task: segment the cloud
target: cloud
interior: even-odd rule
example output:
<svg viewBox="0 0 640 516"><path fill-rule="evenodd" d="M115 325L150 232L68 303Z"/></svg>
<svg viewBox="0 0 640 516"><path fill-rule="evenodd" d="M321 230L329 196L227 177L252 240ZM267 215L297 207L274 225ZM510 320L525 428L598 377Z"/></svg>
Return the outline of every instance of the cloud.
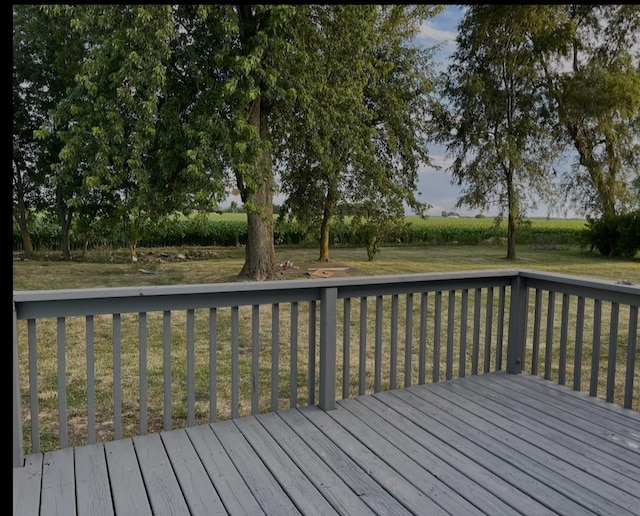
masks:
<svg viewBox="0 0 640 516"><path fill-rule="evenodd" d="M437 26L430 20L426 20L421 26L419 34L416 37L421 43L429 46L442 43L447 46L452 47L455 45L456 31L445 27Z"/></svg>
<svg viewBox="0 0 640 516"><path fill-rule="evenodd" d="M417 43L426 47L431 47L437 45L441 45L442 56L447 57L455 48L455 42L457 34L457 27L463 14L462 6L456 5L447 5L443 12L422 23L419 34L416 37Z"/></svg>

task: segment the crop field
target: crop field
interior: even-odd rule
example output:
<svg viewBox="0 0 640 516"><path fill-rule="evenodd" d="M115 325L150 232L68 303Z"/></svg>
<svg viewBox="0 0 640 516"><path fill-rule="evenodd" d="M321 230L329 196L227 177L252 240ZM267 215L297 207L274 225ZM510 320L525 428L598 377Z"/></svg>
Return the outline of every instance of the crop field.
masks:
<svg viewBox="0 0 640 516"><path fill-rule="evenodd" d="M494 225L495 219L491 217L484 217L480 218L472 217L429 217L424 219L416 216L407 216L405 220L415 226L428 225L436 227L469 228L488 229ZM529 220L532 227L542 230L580 230L584 229L586 222L584 219L559 219L535 218ZM506 226L506 219L502 219L501 224Z"/></svg>
<svg viewBox="0 0 640 516"><path fill-rule="evenodd" d="M413 215L406 215L405 222L415 226L429 226L439 228L445 227L450 228L470 228L482 230L490 229L495 223L495 217L448 217L432 216L424 218ZM582 219L540 218L529 219L532 227L541 230L581 230L585 228L586 220ZM226 222L246 222L246 213L212 213L207 215L210 222L215 222L219 221ZM507 221L503 218L500 223L506 227ZM352 217L345 217L345 222L349 223ZM275 220L278 216L274 215Z"/></svg>
<svg viewBox="0 0 640 516"><path fill-rule="evenodd" d="M146 222L142 225L137 246L150 248L188 246L219 246L234 247L246 243L248 231L246 213L209 213L186 216L182 215ZM507 222L502 218L497 225L493 217L430 217L406 216L403 225L378 236L383 238L383 245L451 245L504 244L508 235ZM529 220L516 226L516 243L543 246L580 246L585 237L586 221L578 219L549 219L542 218ZM88 236L78 229L70 231L71 251L101 247L113 249L128 247L128 237L120 228L107 225L102 226L97 225ZM319 230L308 232L295 220L281 220L275 215L274 237L276 245L288 245L312 247L319 242ZM344 246L366 246L368 237L366 230L353 226L351 217L333 217L330 227L330 238L332 243ZM55 223L42 221L34 230L31 236L34 251L55 251L60 249L61 241L60 229ZM22 248L22 237L14 222L13 239L13 250L19 252Z"/></svg>

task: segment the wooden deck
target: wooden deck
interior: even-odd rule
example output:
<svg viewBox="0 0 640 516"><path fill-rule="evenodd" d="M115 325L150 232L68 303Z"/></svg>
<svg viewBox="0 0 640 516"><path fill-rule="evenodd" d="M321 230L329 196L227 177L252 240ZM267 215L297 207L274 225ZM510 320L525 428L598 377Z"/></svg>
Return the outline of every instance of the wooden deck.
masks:
<svg viewBox="0 0 640 516"><path fill-rule="evenodd" d="M105 515L269 514L421 515L522 514L616 515L640 514L640 414L526 374L512 375L498 372L338 401L337 409L326 413L312 406L88 446L27 456L26 466L13 471L13 514L22 516L90 514Z"/></svg>

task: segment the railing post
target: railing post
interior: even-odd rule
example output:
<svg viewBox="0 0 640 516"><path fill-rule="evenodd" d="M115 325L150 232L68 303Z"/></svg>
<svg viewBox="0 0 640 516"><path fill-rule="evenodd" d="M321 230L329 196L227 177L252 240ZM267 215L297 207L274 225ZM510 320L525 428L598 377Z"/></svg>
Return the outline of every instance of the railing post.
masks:
<svg viewBox="0 0 640 516"><path fill-rule="evenodd" d="M507 372L513 374L517 374L522 372L526 341L527 294L527 281L519 274L513 278L511 285L511 294L507 350Z"/></svg>
<svg viewBox="0 0 640 516"><path fill-rule="evenodd" d="M15 302L14 300L13 305L13 467L23 467L23 446L22 423L22 416L19 373L18 336L17 316Z"/></svg>
<svg viewBox="0 0 640 516"><path fill-rule="evenodd" d="M325 411L335 409L336 387L336 344L337 322L337 288L322 288L320 295L321 306L320 307L320 345L319 398L319 407Z"/></svg>

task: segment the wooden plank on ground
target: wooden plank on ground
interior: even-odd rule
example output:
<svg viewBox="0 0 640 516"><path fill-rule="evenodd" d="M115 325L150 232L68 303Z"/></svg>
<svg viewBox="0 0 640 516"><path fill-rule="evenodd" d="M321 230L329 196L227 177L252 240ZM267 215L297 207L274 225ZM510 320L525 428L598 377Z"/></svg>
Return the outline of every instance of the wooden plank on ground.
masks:
<svg viewBox="0 0 640 516"><path fill-rule="evenodd" d="M214 433L210 424L188 428L185 430L191 441L220 498L229 514L250 516L264 514L264 512L232 462Z"/></svg>
<svg viewBox="0 0 640 516"><path fill-rule="evenodd" d="M189 510L183 494L163 445L159 434L155 433L144 436L135 436L133 441L141 471L154 516L170 516L178 514L188 514Z"/></svg>
<svg viewBox="0 0 640 516"><path fill-rule="evenodd" d="M370 471L364 470L344 452L318 428L310 423L297 408L285 411L278 412L278 416L312 449L337 476L355 492L357 496L377 514L411 515L410 511L372 478ZM314 410L314 407L308 407L306 411Z"/></svg>
<svg viewBox="0 0 640 516"><path fill-rule="evenodd" d="M58 450L44 453L42 484L41 505L40 511L41 516L58 516L63 514L76 515L75 477L74 468L73 448L66 448Z"/></svg>
<svg viewBox="0 0 640 516"><path fill-rule="evenodd" d="M132 439L127 438L108 442L104 444L114 504L116 514L136 516L151 515L152 512L146 492L143 479L140 471Z"/></svg>
<svg viewBox="0 0 640 516"><path fill-rule="evenodd" d="M230 459L251 490L254 496L266 514L289 515L299 514L298 510L282 488L275 480L252 448L236 426L232 420L218 422L210 426L220 442L224 447Z"/></svg>
<svg viewBox="0 0 640 516"><path fill-rule="evenodd" d="M76 475L77 511L78 515L114 515L113 502L111 496L110 485L105 453L103 444L90 445L75 447L75 467Z"/></svg>
<svg viewBox="0 0 640 516"><path fill-rule="evenodd" d="M315 407L305 407L299 410L326 435L347 455L365 471L371 475L381 486L405 505L409 510L420 513L433 515L440 514L446 514L446 511L387 464L361 442L333 420L327 413Z"/></svg>
<svg viewBox="0 0 640 516"><path fill-rule="evenodd" d="M194 516L217 516L226 515L227 512L195 450L184 428L159 433L189 508L189 513Z"/></svg>
<svg viewBox="0 0 640 516"><path fill-rule="evenodd" d="M445 445L386 405L368 396L360 396L352 399L339 401L340 405L364 420L371 426L391 440L425 469L457 492L459 496L469 501L486 514L512 514L515 509L524 513L549 516L554 513L516 489L511 485L456 450Z"/></svg>
<svg viewBox="0 0 640 516"><path fill-rule="evenodd" d="M321 459L306 442L291 429L277 414L272 412L261 414L257 419L288 455L291 459L303 472L335 509L338 513L347 515L356 514L363 516L374 513Z"/></svg>
<svg viewBox="0 0 640 516"><path fill-rule="evenodd" d="M13 468L13 516L37 516L39 512L41 492L43 457L43 453L39 453L29 455L25 457L25 463L23 467Z"/></svg>
<svg viewBox="0 0 640 516"><path fill-rule="evenodd" d="M313 514L322 515L339 514L308 479L305 471L296 465L279 445L257 421L254 417L244 417L234 420L235 424L261 459L271 474L293 502L298 510L304 514Z"/></svg>

